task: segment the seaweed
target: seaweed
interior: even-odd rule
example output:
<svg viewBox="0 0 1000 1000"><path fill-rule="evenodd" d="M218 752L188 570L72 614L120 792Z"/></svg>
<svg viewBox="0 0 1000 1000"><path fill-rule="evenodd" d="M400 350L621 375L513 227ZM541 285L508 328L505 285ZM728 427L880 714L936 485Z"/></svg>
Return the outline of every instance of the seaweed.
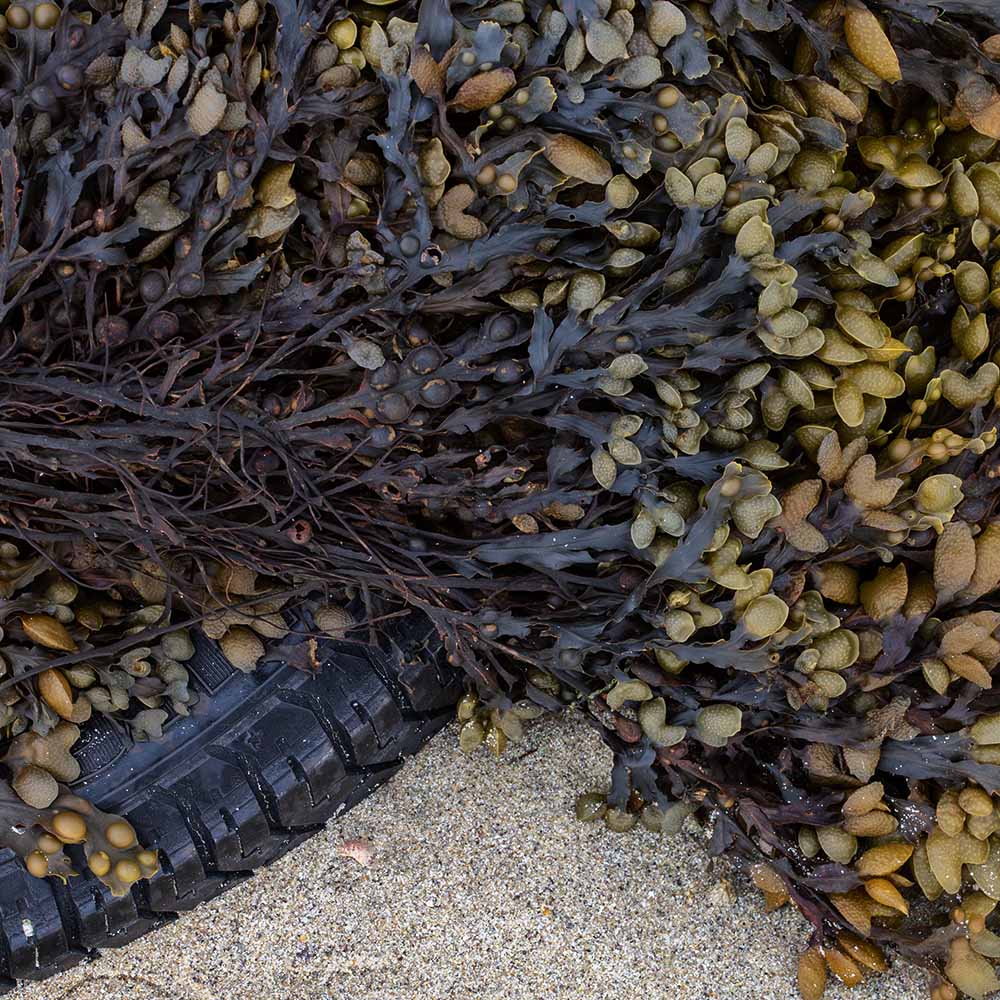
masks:
<svg viewBox="0 0 1000 1000"><path fill-rule="evenodd" d="M993 987L991 912L1000 885L999 706L991 678L1000 659L998 413L1000 22L991 3L955 2L566 0L549 5L428 0L385 8L289 0L169 8L159 1L16 3L0 22L0 639L10 816L37 841L56 807L87 817L87 805L67 799L74 728L88 712L111 712L146 739L194 704L182 661L195 629L216 640L239 670L276 658L318 670L318 640L414 606L429 615L470 688L459 707L462 747L502 751L537 716L571 706L585 713L615 753L610 790L585 792L576 812L613 829L675 829L686 817L712 824L712 849L744 862L769 907L797 904L813 925L798 977L805 1000L820 996L828 970L848 982L884 966L883 945L931 968L935 1000ZM288 631L292 613L312 618L316 632Z"/></svg>

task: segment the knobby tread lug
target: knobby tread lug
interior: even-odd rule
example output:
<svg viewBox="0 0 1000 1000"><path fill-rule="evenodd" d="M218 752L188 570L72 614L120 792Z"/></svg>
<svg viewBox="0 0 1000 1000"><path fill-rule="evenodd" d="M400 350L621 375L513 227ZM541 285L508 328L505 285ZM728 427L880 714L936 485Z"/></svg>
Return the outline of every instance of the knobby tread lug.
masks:
<svg viewBox="0 0 1000 1000"><path fill-rule="evenodd" d="M364 647L373 670L377 672L397 703L404 717L410 718L453 706L461 694L461 682L458 672L445 664L440 642L435 641L433 624L424 616L411 616L384 637L380 645Z"/></svg>
<svg viewBox="0 0 1000 1000"><path fill-rule="evenodd" d="M154 911L149 892L149 882L141 881L133 884L130 894L137 913L141 919L160 925L176 920L180 915L176 912L162 910L158 912Z"/></svg>
<svg viewBox="0 0 1000 1000"><path fill-rule="evenodd" d="M329 714L327 707L317 694L288 688L281 688L276 691L276 696L290 703L311 711L322 727L328 740L349 770L357 765L355 749L345 729L337 719Z"/></svg>
<svg viewBox="0 0 1000 1000"><path fill-rule="evenodd" d="M50 884L32 878L23 867L18 872L8 865L4 869L4 888L8 894L2 901L2 935L6 947L7 971L13 978L39 980L77 964L88 956L74 945L72 926L66 925Z"/></svg>
<svg viewBox="0 0 1000 1000"><path fill-rule="evenodd" d="M366 657L374 674L377 676L396 705L402 718L409 720L419 719L423 717L421 712L417 709L407 691L385 661L385 654L375 646L366 650Z"/></svg>
<svg viewBox="0 0 1000 1000"><path fill-rule="evenodd" d="M323 649L324 669L313 676L273 663L252 676L258 686L247 692L247 675L220 675L215 647L205 649L216 668L212 698L231 701L183 740L184 752L156 756L155 744L144 752L156 776L144 785L121 757L81 784L81 792L107 810L123 813L133 824L141 842L157 847L162 869L152 880L134 883L128 896L117 898L87 870L67 883L32 878L9 849L0 851L0 996L16 988L18 979L42 979L98 955L101 949L125 945L222 893L321 830L326 821L357 804L399 770L405 761L450 720L463 686L459 674L446 665L429 619L413 615L393 625L376 646L341 640Z"/></svg>
<svg viewBox="0 0 1000 1000"><path fill-rule="evenodd" d="M137 904L137 897L133 893L122 897L114 897L107 888L89 872L85 872L80 876L70 880L66 888L71 896L77 916L81 946L92 952L101 948L126 944L164 922L142 912Z"/></svg>
<svg viewBox="0 0 1000 1000"><path fill-rule="evenodd" d="M47 880L45 880L52 894L52 900L60 917L61 929L70 950L74 950L79 946L80 938L80 917L70 897L67 883L57 879Z"/></svg>
<svg viewBox="0 0 1000 1000"><path fill-rule="evenodd" d="M315 697L328 724L339 729L346 744L350 746L356 764L363 766L373 763L381 763L386 755L380 748L380 741L374 720L387 713L390 721L395 706L372 670L368 657L350 655L349 663L352 669L350 674L343 670L327 668L316 675L314 687ZM362 713L354 706L364 704L366 711ZM404 725L397 712L397 727Z"/></svg>
<svg viewBox="0 0 1000 1000"><path fill-rule="evenodd" d="M177 810L187 829L191 844L201 862L206 874L213 874L219 871L216 855L217 838L213 837L199 812L190 805L177 785L169 789L157 788L156 792L161 801L168 802Z"/></svg>
<svg viewBox="0 0 1000 1000"><path fill-rule="evenodd" d="M273 789L267 783L254 760L247 754L233 748L213 744L206 749L209 754L232 765L240 770L259 807L260 811L272 832L283 831L287 829L279 817L276 800Z"/></svg>

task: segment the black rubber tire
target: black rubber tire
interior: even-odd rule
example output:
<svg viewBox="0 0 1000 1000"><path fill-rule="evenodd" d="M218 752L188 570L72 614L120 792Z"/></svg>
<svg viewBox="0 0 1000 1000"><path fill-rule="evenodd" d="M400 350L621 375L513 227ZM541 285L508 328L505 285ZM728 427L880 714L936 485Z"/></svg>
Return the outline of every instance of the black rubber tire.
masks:
<svg viewBox="0 0 1000 1000"><path fill-rule="evenodd" d="M345 641L320 644L323 667L313 675L274 662L249 675L234 671L215 644L199 636L196 655L186 666L202 697L189 717L173 720L159 741L132 745L124 728L102 716L86 728L77 749L85 774L73 789L106 810L124 814L135 827L141 842L158 848L162 871L151 880L134 884L131 894L117 899L88 871L67 881L33 878L9 849L0 850L0 994L15 988L17 980L41 980L97 955L101 949L127 944L236 884L317 832L328 819L352 807L395 773L451 716L462 686L456 673L444 663L428 619L413 615L388 631L378 647Z"/></svg>

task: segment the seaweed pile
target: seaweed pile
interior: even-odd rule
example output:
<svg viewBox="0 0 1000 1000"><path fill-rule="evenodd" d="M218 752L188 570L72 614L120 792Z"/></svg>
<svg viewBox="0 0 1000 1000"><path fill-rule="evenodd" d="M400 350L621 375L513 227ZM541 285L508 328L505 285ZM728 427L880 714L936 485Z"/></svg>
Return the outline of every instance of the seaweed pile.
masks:
<svg viewBox="0 0 1000 1000"><path fill-rule="evenodd" d="M191 626L223 640L236 664L251 670L284 607L316 589L345 589L369 606L389 596L429 614L471 687L458 709L463 747L501 750L529 718L573 704L585 710L616 755L610 792L581 795L577 814L614 828L674 829L689 815L711 820L713 850L744 859L770 907L793 902L814 926L798 975L804 1000L820 998L829 971L848 985L885 966L884 945L932 969L934 1000L1000 989L992 914L1000 892L1000 698L991 689L1000 654L1000 420L1000 9L990 0L524 0L343 5L295 0L168 4L163 0L17 3L0 22L0 606L11 813L40 845L32 871L61 873L46 851L80 839L88 805L66 799L77 713L112 710L147 734L189 704L183 660ZM92 848L139 850L111 817ZM351 623L333 606L324 611L333 635ZM121 878L147 874L141 850Z"/></svg>

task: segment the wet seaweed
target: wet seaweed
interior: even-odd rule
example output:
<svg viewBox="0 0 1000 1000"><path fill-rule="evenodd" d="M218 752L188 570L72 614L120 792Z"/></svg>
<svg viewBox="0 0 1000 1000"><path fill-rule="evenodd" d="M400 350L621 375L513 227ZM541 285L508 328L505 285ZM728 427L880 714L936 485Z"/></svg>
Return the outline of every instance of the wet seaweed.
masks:
<svg viewBox="0 0 1000 1000"><path fill-rule="evenodd" d="M793 902L813 924L798 976L804 1000L820 997L828 972L849 983L884 967L883 944L932 969L935 1000L996 989L991 911L1000 895L1000 700L991 691L1000 652L996 309L1000 301L1000 14L986 1L566 0L548 5L430 1L386 6L255 0L170 7L157 0L17 3L0 20L0 606L11 838L35 873L65 875L50 810L70 812L86 827L87 807L68 798L74 728L88 711L112 712L145 739L192 705L181 654L199 628L242 670L279 655L305 670L317 669L316 641L286 641L288 610L310 614L319 634L341 636L356 623L343 604L364 608L369 630L404 604L429 614L470 687L458 710L463 748L502 751L538 715L572 705L585 712L616 755L610 790L584 792L576 812L615 829L675 829L689 816L712 824L711 849L743 860L769 908ZM128 878L149 873L126 857Z"/></svg>

